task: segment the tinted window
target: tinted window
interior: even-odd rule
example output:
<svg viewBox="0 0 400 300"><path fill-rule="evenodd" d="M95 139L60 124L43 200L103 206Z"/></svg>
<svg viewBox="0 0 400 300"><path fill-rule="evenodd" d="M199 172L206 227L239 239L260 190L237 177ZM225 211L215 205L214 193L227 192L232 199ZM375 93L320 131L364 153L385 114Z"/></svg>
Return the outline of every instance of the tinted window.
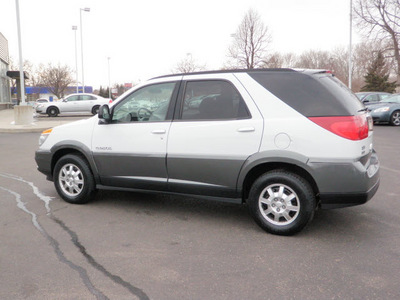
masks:
<svg viewBox="0 0 400 300"><path fill-rule="evenodd" d="M115 106L113 113L112 121L116 123L138 122L157 121L165 121L168 109L176 83L162 83L147 86L135 91Z"/></svg>
<svg viewBox="0 0 400 300"><path fill-rule="evenodd" d="M249 75L273 94L297 111L307 117L320 116L344 116L355 115L358 111L363 109L364 107L354 94L343 84L338 80L329 74L324 74L310 75L293 71L286 71L284 72L249 72Z"/></svg>
<svg viewBox="0 0 400 300"><path fill-rule="evenodd" d="M233 119L248 118L250 115L244 102L241 96L234 86L228 82L219 80L210 80L208 81L190 81L186 83L182 112L182 120L189 120L196 119L201 120L216 120Z"/></svg>

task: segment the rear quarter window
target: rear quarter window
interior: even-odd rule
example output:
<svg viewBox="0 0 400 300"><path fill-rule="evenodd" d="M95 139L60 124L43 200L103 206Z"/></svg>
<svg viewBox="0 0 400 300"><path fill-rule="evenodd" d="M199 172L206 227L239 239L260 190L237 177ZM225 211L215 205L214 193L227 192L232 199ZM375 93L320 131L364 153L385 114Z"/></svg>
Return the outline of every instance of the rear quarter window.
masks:
<svg viewBox="0 0 400 300"><path fill-rule="evenodd" d="M307 117L332 116L347 116L356 115L358 111L362 110L364 107L353 93L342 83L330 74L325 73L312 75L293 71L283 71L279 72L249 72L250 76L265 88L295 110Z"/></svg>

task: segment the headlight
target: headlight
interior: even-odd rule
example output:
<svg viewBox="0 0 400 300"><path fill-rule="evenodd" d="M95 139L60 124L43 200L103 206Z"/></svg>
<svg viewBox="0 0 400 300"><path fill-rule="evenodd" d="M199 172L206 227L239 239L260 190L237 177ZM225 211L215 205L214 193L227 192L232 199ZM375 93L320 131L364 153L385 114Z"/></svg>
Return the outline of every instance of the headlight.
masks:
<svg viewBox="0 0 400 300"><path fill-rule="evenodd" d="M52 131L52 129L48 129L48 130L43 131L39 139L39 146L41 146L45 141L48 137Z"/></svg>
<svg viewBox="0 0 400 300"><path fill-rule="evenodd" d="M373 112L377 113L382 112L386 112L390 110L390 108L388 107L380 107L382 108L375 109Z"/></svg>

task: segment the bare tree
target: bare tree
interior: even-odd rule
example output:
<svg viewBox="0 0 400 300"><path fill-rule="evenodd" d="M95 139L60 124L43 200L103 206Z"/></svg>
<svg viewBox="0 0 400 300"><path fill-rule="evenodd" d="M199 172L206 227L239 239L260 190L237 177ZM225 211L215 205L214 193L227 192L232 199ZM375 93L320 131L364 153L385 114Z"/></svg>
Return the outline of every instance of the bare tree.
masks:
<svg viewBox="0 0 400 300"><path fill-rule="evenodd" d="M205 70L205 65L199 65L194 59L190 53L188 53L185 58L184 58L178 62L175 68L175 69L172 70L172 73L187 73Z"/></svg>
<svg viewBox="0 0 400 300"><path fill-rule="evenodd" d="M320 51L310 50L301 54L298 59L296 63L295 67L301 68L316 69L330 69L331 65L330 66L331 60L330 61L331 56L328 51Z"/></svg>
<svg viewBox="0 0 400 300"><path fill-rule="evenodd" d="M267 26L262 21L259 14L254 10L250 9L246 14L233 37L234 39L233 43L229 48L229 57L235 61L237 67L251 69L259 67L263 65L263 61L266 56L267 47L271 42L272 39Z"/></svg>
<svg viewBox="0 0 400 300"><path fill-rule="evenodd" d="M68 86L74 82L72 74L73 73L70 67L66 65L62 66L60 65L54 66L50 63L46 66L41 65L38 72L39 78L41 85L46 87L55 95L59 98L63 98L66 90Z"/></svg>
<svg viewBox="0 0 400 300"><path fill-rule="evenodd" d="M263 62L263 66L261 67L270 68L289 68L293 67L297 64L298 56L292 53L280 54L279 52L275 52L267 57Z"/></svg>
<svg viewBox="0 0 400 300"><path fill-rule="evenodd" d="M396 63L396 70L397 78L400 82L400 44L399 46L400 38L400 0L358 0L354 9L358 25L367 37L371 38L380 43L383 43L387 45L385 52L390 52Z"/></svg>

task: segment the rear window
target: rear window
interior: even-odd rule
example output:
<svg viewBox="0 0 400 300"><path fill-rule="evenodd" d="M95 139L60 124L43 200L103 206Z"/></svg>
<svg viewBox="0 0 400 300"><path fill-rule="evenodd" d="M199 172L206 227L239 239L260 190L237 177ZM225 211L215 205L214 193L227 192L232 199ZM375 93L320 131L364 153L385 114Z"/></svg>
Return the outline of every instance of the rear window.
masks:
<svg viewBox="0 0 400 300"><path fill-rule="evenodd" d="M358 111L362 110L364 107L353 93L342 83L330 74L326 73L311 75L294 71L286 71L284 72L249 72L248 74L261 85L273 94L297 111L307 117L332 116L347 116L356 115Z"/></svg>

